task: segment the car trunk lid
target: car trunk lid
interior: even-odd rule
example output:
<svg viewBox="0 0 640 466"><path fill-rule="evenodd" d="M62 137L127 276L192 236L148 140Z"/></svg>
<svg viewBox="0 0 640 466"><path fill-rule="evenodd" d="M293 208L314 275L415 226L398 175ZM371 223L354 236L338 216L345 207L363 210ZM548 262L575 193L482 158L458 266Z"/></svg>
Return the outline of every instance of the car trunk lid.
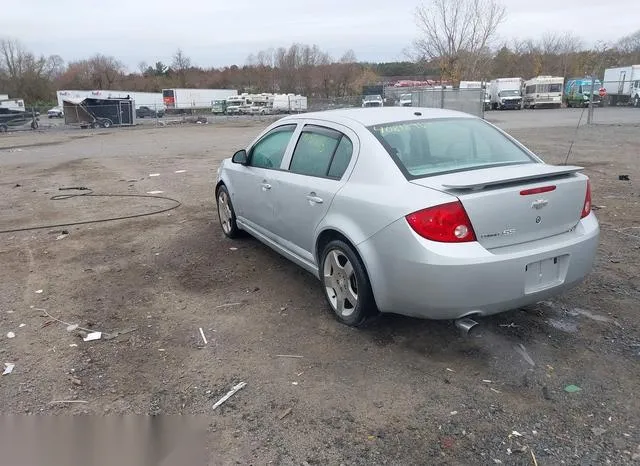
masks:
<svg viewBox="0 0 640 466"><path fill-rule="evenodd" d="M587 188L587 177L577 173L583 168L572 166L556 166L539 163L487 168L432 176L411 181L416 184L454 195L461 201L469 217L478 241L488 249L528 242L566 232L574 228L580 219Z"/></svg>

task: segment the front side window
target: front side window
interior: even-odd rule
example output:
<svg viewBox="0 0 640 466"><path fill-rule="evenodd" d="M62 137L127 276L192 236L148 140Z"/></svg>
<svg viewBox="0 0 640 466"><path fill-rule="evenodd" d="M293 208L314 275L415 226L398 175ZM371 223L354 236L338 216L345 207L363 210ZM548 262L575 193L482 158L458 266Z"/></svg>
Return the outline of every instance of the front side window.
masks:
<svg viewBox="0 0 640 466"><path fill-rule="evenodd" d="M453 118L391 123L373 126L369 128L398 165L408 179L412 179L445 173L507 165L511 165L536 162L525 151L496 129L479 119Z"/></svg>
<svg viewBox="0 0 640 466"><path fill-rule="evenodd" d="M293 173L310 176L323 177L328 177L337 179L341 178L349 163L353 149L351 141L340 132L330 129L307 124L301 134L293 154L289 169Z"/></svg>
<svg viewBox="0 0 640 466"><path fill-rule="evenodd" d="M280 168L280 164L288 146L290 140L296 128L296 124L280 126L274 129L266 135L258 142L254 146L251 150L249 165L254 167L276 169Z"/></svg>

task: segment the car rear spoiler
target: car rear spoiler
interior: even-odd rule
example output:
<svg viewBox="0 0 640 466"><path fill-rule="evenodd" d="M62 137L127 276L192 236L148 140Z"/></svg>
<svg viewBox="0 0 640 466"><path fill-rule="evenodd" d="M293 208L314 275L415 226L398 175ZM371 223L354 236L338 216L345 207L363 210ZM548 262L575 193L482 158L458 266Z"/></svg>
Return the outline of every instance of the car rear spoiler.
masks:
<svg viewBox="0 0 640 466"><path fill-rule="evenodd" d="M500 185L525 181L529 181L572 174L583 170L583 167L573 166L558 166L543 164L527 164L504 167L484 169L448 175L444 175L439 181L443 188L457 190L480 190L493 185Z"/></svg>

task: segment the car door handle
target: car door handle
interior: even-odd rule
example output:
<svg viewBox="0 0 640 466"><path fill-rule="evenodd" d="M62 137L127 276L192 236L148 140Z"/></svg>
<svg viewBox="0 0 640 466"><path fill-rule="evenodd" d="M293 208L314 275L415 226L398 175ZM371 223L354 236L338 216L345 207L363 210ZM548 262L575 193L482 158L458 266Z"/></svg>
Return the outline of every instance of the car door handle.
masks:
<svg viewBox="0 0 640 466"><path fill-rule="evenodd" d="M323 203L323 199L315 195L315 193L311 193L305 197L311 204L321 204Z"/></svg>
<svg viewBox="0 0 640 466"><path fill-rule="evenodd" d="M271 189L271 185L267 183L262 183L261 186L263 191L267 191Z"/></svg>

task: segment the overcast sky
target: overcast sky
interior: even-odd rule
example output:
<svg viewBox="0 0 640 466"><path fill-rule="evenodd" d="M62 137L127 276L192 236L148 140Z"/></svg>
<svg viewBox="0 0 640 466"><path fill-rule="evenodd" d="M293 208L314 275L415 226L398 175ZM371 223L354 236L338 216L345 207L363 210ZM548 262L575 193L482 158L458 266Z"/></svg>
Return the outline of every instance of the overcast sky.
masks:
<svg viewBox="0 0 640 466"><path fill-rule="evenodd" d="M294 42L316 44L336 58L351 47L360 61L393 61L406 59L404 52L417 34L413 14L418 0L301 0L244 0L112 0L104 3L90 0L4 0L0 20L0 36L17 38L33 52L61 55L66 62L87 57L98 52L116 57L134 71L140 61L170 63L172 55L180 46L193 63L202 67L244 64L248 55L270 47L287 46ZM552 0L504 0L508 16L498 31L502 39L539 37L546 32L573 32L590 45L598 41L613 41L640 28L640 0L582 0L575 2Z"/></svg>

